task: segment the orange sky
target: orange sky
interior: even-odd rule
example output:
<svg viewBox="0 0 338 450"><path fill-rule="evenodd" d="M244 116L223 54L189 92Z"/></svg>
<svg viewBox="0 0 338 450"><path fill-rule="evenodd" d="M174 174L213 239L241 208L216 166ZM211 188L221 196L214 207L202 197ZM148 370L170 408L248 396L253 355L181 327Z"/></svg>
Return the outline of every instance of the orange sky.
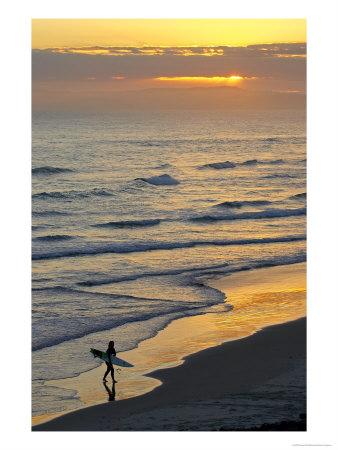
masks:
<svg viewBox="0 0 338 450"><path fill-rule="evenodd" d="M133 101L130 91L164 88L235 87L251 91L269 91L291 93L305 93L306 53L306 20L300 19L33 19L32 24L32 36L33 58L32 62L33 108L93 107L97 108L124 104L121 93L126 92L125 97L129 106L135 104L142 107L140 95ZM161 106L155 97L158 90L143 100L144 104ZM165 108L169 100L162 92L163 104ZM205 107L205 101L200 107Z"/></svg>
<svg viewBox="0 0 338 450"><path fill-rule="evenodd" d="M306 19L301 19L32 19L32 48L39 48L90 46L94 45L101 46L113 46L117 47L126 46L217 46L221 45L232 46L244 46L252 44L288 42L306 42Z"/></svg>

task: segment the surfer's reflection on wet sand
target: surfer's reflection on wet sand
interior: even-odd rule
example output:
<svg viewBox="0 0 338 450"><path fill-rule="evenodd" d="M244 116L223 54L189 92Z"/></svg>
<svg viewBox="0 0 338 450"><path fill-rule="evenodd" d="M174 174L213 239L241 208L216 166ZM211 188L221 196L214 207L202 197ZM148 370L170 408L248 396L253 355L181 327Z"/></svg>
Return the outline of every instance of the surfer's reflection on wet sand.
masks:
<svg viewBox="0 0 338 450"><path fill-rule="evenodd" d="M108 396L108 401L115 401L115 397L116 393L115 388L115 383L112 383L112 389L109 388L107 382L104 382L103 384L105 388L108 393L109 397Z"/></svg>

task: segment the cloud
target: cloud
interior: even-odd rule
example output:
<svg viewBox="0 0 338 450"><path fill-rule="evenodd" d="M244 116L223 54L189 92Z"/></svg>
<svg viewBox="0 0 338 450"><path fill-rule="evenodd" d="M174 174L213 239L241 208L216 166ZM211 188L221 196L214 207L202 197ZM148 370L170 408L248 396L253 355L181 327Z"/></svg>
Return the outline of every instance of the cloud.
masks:
<svg viewBox="0 0 338 450"><path fill-rule="evenodd" d="M249 91L298 91L305 92L306 72L306 45L294 43L251 45L244 47L101 47L96 46L83 48L33 50L32 59L33 103L36 107L59 105L61 100L66 108L70 101L81 107L91 107L95 104L110 108L113 103L122 108L129 107L129 98L141 107L143 99L155 107L162 104L170 108L170 95L158 89L153 89L152 95L140 94L139 98L125 91L164 87L172 91L177 87L225 85L235 84ZM206 91L196 91L201 98L196 104L207 108L210 103L204 98ZM193 107L194 102L188 93L184 93L187 107ZM239 82L230 78L234 75L241 77ZM173 100L174 104L184 107L179 100ZM292 102L300 99L293 93ZM279 104L289 97L283 97L283 101L278 97ZM266 99L262 104L271 104ZM210 91L208 95L213 94L217 91ZM219 103L214 98L215 106ZM242 103L235 104L241 108Z"/></svg>
<svg viewBox="0 0 338 450"><path fill-rule="evenodd" d="M62 53L50 51L33 51L32 58L32 73L33 81L62 80L81 80L85 78L94 77L98 79L110 79L114 77L124 77L128 79L143 79L147 78L195 76L206 77L218 76L229 77L235 73L245 77L273 77L289 79L305 80L306 60L303 56L290 57L296 50L299 52L303 51L300 44L278 44L280 45L252 46L237 48L224 47L223 53L217 56L207 57L201 53L203 48L193 48L194 54L188 57L183 54L177 54L177 48L164 49L164 54L140 54L138 49L130 47L131 53L122 55L110 54L97 54L75 53L70 52ZM278 57L278 55L285 55L289 57Z"/></svg>
<svg viewBox="0 0 338 450"><path fill-rule="evenodd" d="M133 55L146 55L151 56L158 55L163 56L167 55L176 56L192 56L196 55L203 56L223 56L248 57L263 57L267 56L278 57L284 56L303 57L306 55L306 43L280 43L278 44L250 45L245 47L213 46L179 46L174 47L160 46L124 47L102 46L66 47L59 47L44 49L34 49L33 53L50 53L73 54L102 55L120 56Z"/></svg>

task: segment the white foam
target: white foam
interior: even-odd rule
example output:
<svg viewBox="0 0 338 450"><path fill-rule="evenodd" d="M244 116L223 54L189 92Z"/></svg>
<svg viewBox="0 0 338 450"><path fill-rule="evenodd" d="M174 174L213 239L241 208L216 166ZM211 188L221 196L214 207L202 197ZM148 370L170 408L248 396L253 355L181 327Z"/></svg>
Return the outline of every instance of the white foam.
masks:
<svg viewBox="0 0 338 450"><path fill-rule="evenodd" d="M166 174L162 174L164 175L150 177L148 178L139 178L142 180L150 184L157 185L175 185L179 184L179 181L173 178L170 175Z"/></svg>

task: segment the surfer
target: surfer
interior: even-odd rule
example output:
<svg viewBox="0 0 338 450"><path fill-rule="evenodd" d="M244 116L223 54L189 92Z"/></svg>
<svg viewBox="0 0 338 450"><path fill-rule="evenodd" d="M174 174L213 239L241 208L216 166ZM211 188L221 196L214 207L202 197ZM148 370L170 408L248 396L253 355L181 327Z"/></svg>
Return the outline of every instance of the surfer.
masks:
<svg viewBox="0 0 338 450"><path fill-rule="evenodd" d="M114 378L114 370L113 366L111 362L111 356L116 356L116 352L114 346L114 341L110 341L106 353L109 359L109 362L106 362L107 368L107 369L104 375L103 380L105 383L107 375L111 372L111 376L114 384L115 383L117 382Z"/></svg>

